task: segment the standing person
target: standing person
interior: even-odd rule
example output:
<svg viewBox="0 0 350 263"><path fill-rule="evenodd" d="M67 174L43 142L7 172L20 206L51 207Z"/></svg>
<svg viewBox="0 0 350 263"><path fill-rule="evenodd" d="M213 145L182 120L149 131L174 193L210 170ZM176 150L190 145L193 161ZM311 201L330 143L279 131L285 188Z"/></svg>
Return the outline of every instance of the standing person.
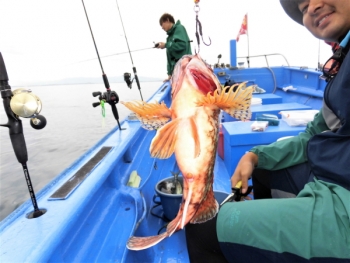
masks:
<svg viewBox="0 0 350 263"><path fill-rule="evenodd" d="M202 224L189 224L186 228L186 235L188 250L191 262L350 262L350 73L350 56L349 52L350 42L350 0L279 0L287 14L298 23L305 26L316 38L339 43L340 47L325 65L323 71L328 83L324 93L324 102L321 110L309 124L304 132L295 137L279 141L267 146L257 146L243 156L239 162L231 179L232 187L242 180L242 193L247 191L248 179L252 176L253 181L254 197L259 200L228 203L224 204L215 218ZM329 69L328 64L337 65L333 69Z"/></svg>
<svg viewBox="0 0 350 263"><path fill-rule="evenodd" d="M167 62L167 70L168 78L163 81L166 81L170 80L172 74L176 63L182 56L187 54L191 55L192 54L191 50L190 41L185 27L181 24L179 19L175 24L174 17L166 12L160 17L159 22L162 29L166 32L168 36L165 43L160 41L156 46L157 48L162 49L166 48Z"/></svg>

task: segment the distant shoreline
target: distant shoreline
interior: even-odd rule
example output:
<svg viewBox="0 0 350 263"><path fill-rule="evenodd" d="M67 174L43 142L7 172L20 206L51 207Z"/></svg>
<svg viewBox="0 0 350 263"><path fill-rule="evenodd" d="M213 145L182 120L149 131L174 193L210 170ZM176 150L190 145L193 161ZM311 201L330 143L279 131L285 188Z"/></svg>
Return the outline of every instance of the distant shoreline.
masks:
<svg viewBox="0 0 350 263"><path fill-rule="evenodd" d="M14 85L9 85L12 87L24 87L22 86L28 87L32 87L47 86L51 86L68 85L77 85L94 84L104 84L102 80L101 83L95 82L91 82L73 83L66 83L44 84L35 84L22 85L18 84ZM158 80L140 80L140 82L148 82L146 83L155 82L160 82L164 81L160 79ZM123 83L123 81L110 81L110 83Z"/></svg>
<svg viewBox="0 0 350 263"><path fill-rule="evenodd" d="M57 81L37 82L38 83L33 82L25 84L26 83L20 84L22 83L12 85L9 83L12 87L21 87L26 86L24 87L41 86L47 86L68 85L72 85L93 84L104 84L102 77L100 78L73 78L58 80ZM160 78L139 77L139 81L142 83L143 82L160 82L164 80ZM108 79L109 83L123 83L124 81L125 80L121 77L112 77ZM136 85L136 81L132 84Z"/></svg>

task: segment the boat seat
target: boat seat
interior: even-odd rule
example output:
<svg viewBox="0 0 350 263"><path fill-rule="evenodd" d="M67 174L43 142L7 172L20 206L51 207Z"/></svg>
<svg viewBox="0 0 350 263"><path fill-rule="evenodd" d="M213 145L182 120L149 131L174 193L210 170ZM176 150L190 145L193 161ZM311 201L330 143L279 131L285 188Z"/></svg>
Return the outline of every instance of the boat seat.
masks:
<svg viewBox="0 0 350 263"><path fill-rule="evenodd" d="M282 97L278 95L271 93L261 93L259 94L253 94L253 98L259 98L263 101L262 102L263 105L268 104L275 104L282 103Z"/></svg>
<svg viewBox="0 0 350 263"><path fill-rule="evenodd" d="M274 104L256 105L252 105L251 107L252 115L251 120L255 120L256 118L256 114L260 113L271 114L276 115L280 117L279 112L281 111L302 110L308 110L312 109L311 107L303 104L292 102L294 103L280 103ZM232 117L228 114L224 112L223 115L224 122L229 122L236 121L238 120Z"/></svg>
<svg viewBox="0 0 350 263"><path fill-rule="evenodd" d="M294 89L296 90L290 89L286 92L288 92L305 95L314 97L323 99L324 93L322 90L318 90L310 88L298 86L292 86L297 89ZM286 87L277 87L277 89L282 90Z"/></svg>
<svg viewBox="0 0 350 263"><path fill-rule="evenodd" d="M238 162L244 153L249 150L253 147L259 145L266 145L276 141L281 137L290 136L294 136L305 130L306 126L289 126L286 122L281 120L278 126L268 126L264 132L260 132L252 131L251 128L253 121L243 122L238 121L234 122L227 122L222 124L222 129L224 140L223 146L224 158L224 162L228 173L232 174Z"/></svg>

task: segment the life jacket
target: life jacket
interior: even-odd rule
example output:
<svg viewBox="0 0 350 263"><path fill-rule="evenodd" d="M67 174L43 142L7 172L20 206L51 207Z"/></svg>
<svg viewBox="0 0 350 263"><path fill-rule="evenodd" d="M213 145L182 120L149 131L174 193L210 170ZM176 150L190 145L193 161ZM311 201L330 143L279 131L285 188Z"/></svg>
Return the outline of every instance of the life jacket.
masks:
<svg viewBox="0 0 350 263"><path fill-rule="evenodd" d="M329 81L324 93L324 103L322 113L327 125L331 130L315 135L309 140L307 150L308 159L311 167L311 177L316 177L317 179L336 184L350 190L350 56L348 51L337 75ZM348 43L347 50L349 45Z"/></svg>

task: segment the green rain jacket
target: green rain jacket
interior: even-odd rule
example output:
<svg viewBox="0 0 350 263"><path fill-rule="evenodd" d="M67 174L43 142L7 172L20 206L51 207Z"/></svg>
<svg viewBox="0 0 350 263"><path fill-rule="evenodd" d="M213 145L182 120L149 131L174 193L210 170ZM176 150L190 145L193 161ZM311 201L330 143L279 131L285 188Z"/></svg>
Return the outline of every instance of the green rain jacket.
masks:
<svg viewBox="0 0 350 263"><path fill-rule="evenodd" d="M168 32L167 30L167 35L168 35L165 46L166 47L167 63L167 73L168 75L172 75L173 70L176 63L182 56L187 54L191 55L192 54L191 50L190 41L187 32L185 28L180 22L179 19Z"/></svg>
<svg viewBox="0 0 350 263"><path fill-rule="evenodd" d="M259 146L254 147L250 151L258 155L258 163L257 167L268 170L277 170L282 169L306 162L307 160L307 144L310 138L315 135L327 130L330 130L326 123L321 110L315 117L313 121L308 123L306 130L297 136L287 139L273 143L269 145ZM301 150L295 150L297 149L303 149Z"/></svg>
<svg viewBox="0 0 350 263"><path fill-rule="evenodd" d="M274 259L274 262L305 262L311 258L316 262L349 262L350 256L350 229L349 225L350 211L350 192L339 185L320 181L315 178L313 182L308 183L296 198L262 199L254 201L227 203L220 209L217 220L217 234L220 246L226 257L230 254L230 262L245 262L258 257L262 263L265 259ZM278 170L308 161L307 154L307 146L309 139L315 135L331 129L331 125L327 125L329 117L327 108L323 107L321 111L316 115L313 121L308 124L306 130L297 136L267 145L253 147L251 151L258 155L258 163L257 167L269 170Z"/></svg>

